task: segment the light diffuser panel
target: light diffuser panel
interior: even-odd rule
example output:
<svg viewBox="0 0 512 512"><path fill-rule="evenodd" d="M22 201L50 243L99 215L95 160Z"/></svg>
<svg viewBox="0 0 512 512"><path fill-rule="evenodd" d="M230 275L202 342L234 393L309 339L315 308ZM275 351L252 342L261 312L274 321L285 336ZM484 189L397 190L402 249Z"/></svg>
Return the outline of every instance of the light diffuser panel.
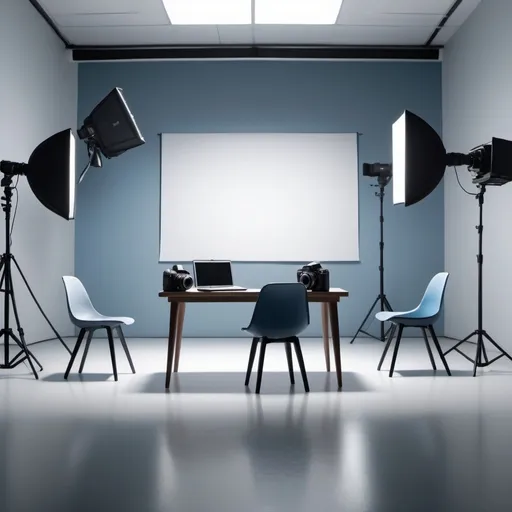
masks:
<svg viewBox="0 0 512 512"><path fill-rule="evenodd" d="M400 204L405 203L406 177L405 171L406 161L406 115L405 113L393 124L392 128L393 178L393 200L394 204Z"/></svg>
<svg viewBox="0 0 512 512"><path fill-rule="evenodd" d="M173 25L236 25L251 24L252 19L251 8L251 0L163 0L164 6L170 20Z"/></svg>
<svg viewBox="0 0 512 512"><path fill-rule="evenodd" d="M342 0L255 0L255 24L275 24L312 25L335 24L342 4Z"/></svg>

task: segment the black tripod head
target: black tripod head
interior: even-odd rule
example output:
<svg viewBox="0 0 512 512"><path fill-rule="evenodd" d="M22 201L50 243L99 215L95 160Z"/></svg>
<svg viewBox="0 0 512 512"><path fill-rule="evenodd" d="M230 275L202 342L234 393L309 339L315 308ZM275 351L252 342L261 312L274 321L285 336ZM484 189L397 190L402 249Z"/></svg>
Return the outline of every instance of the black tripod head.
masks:
<svg viewBox="0 0 512 512"><path fill-rule="evenodd" d="M363 176L373 177L377 177L377 185L370 185L373 186L377 186L380 188L380 192L376 193L377 196L383 193L383 188L388 184L391 179L392 175L392 164L372 163L374 164L364 163L363 166Z"/></svg>
<svg viewBox="0 0 512 512"><path fill-rule="evenodd" d="M23 175L27 164L14 162L4 160L0 162L0 172L4 175L0 182L0 186L5 188L11 186L13 177Z"/></svg>

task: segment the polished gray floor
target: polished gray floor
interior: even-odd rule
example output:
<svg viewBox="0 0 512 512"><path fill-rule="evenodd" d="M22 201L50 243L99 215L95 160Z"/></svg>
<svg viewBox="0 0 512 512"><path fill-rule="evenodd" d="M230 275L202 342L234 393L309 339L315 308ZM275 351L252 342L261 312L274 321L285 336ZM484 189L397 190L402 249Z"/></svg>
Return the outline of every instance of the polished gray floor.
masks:
<svg viewBox="0 0 512 512"><path fill-rule="evenodd" d="M443 370L433 374L422 339L404 339L393 379L375 369L383 346L380 342L362 339L351 345L343 340L344 391L336 391L335 374L325 374L321 340L302 341L312 392L306 396L297 373L295 391L289 387L284 347L272 344L268 350L261 397L256 396L242 385L250 340L184 340L180 373L173 376L171 392L164 392L165 339L128 339L138 374L131 375L121 347L117 346L119 382L112 379L106 339L94 339L83 375L77 376L78 362L66 383L62 377L69 357L57 341L31 347L44 366L40 381L35 381L24 366L0 373L0 512L78 511L193 512L272 512L333 510L379 512L512 511L512 361L500 361L473 379L469 362L457 355L448 356L454 375L448 378Z"/></svg>

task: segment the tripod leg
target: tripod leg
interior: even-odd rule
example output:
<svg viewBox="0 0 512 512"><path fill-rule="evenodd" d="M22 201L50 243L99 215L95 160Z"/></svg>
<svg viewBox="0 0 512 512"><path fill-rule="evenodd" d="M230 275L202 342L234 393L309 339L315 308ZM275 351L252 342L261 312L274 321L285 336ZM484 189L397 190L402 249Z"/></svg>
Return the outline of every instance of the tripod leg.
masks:
<svg viewBox="0 0 512 512"><path fill-rule="evenodd" d="M388 351L393 339L397 326L396 324L392 324L388 338L388 340L385 347L382 355L377 368L379 372L380 370Z"/></svg>
<svg viewBox="0 0 512 512"><path fill-rule="evenodd" d="M485 345L486 344L482 343L482 353L485 363L487 363L489 362L486 350Z"/></svg>
<svg viewBox="0 0 512 512"><path fill-rule="evenodd" d="M22 278L31 296L42 315L45 319L57 338L71 355L71 351L53 325L45 313L40 304L36 298L31 288L20 267L15 257L12 254L12 259Z"/></svg>
<svg viewBox="0 0 512 512"><path fill-rule="evenodd" d="M361 330L363 329L364 325L368 319L372 312L375 307L380 299L379 295L373 303L364 319L363 320L361 324L356 333L350 342L350 344L352 344L358 335Z"/></svg>
<svg viewBox="0 0 512 512"><path fill-rule="evenodd" d="M431 349L429 344L427 335L425 327L421 327L421 329L427 350L431 363L433 370L437 370L436 366Z"/></svg>
<svg viewBox="0 0 512 512"><path fill-rule="evenodd" d="M485 332L484 331L483 336L492 344L506 357L510 360L512 361L512 357L499 345L492 339L492 337Z"/></svg>
<svg viewBox="0 0 512 512"><path fill-rule="evenodd" d="M475 358L474 362L473 373L473 377L477 376L476 375L477 367L481 365L481 352L483 341L482 335L479 332L477 339L477 349Z"/></svg>
<svg viewBox="0 0 512 512"><path fill-rule="evenodd" d="M22 348L26 355L27 360L34 375L37 380L39 378L34 366L32 360L30 353L25 342L23 329L21 325L16 303L13 283L12 279L12 275L8 275L4 278L7 280L8 279L10 283L11 297L12 307L19 335L19 340L21 344ZM10 300L6 295L5 300Z"/></svg>
<svg viewBox="0 0 512 512"><path fill-rule="evenodd" d="M455 345L445 352L444 353L445 356L451 352L452 351L458 349L459 346L466 342L472 337L478 334L477 331L473 331L472 333L467 336L463 339L456 343Z"/></svg>
<svg viewBox="0 0 512 512"><path fill-rule="evenodd" d="M23 354L25 353L25 352L21 341L11 330L10 335L15 342L21 350L9 363L11 367L17 359ZM30 355L34 361L39 367L40 371L44 370L43 369L42 365L40 363L30 350L27 347L27 351Z"/></svg>
<svg viewBox="0 0 512 512"><path fill-rule="evenodd" d="M387 310L389 311L393 311L393 310L386 296L384 296L384 304Z"/></svg>

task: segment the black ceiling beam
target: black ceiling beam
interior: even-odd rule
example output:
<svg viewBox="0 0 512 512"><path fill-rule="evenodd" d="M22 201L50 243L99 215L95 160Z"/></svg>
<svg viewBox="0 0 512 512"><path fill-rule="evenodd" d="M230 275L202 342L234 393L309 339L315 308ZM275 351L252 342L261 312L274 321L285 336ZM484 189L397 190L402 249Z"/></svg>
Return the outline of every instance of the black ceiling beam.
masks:
<svg viewBox="0 0 512 512"><path fill-rule="evenodd" d="M463 0L455 0L451 7L441 21L437 27L433 32L425 44L426 47L430 46L447 22L457 9L462 3Z"/></svg>
<svg viewBox="0 0 512 512"><path fill-rule="evenodd" d="M431 46L427 48L423 46L413 47L376 47L362 46L356 47L334 46L268 46L264 45L252 46L232 46L214 45L216 46L162 47L72 47L73 60L78 62L97 61L148 60L201 59L325 59L339 60L343 59L396 60L439 60L439 48Z"/></svg>

